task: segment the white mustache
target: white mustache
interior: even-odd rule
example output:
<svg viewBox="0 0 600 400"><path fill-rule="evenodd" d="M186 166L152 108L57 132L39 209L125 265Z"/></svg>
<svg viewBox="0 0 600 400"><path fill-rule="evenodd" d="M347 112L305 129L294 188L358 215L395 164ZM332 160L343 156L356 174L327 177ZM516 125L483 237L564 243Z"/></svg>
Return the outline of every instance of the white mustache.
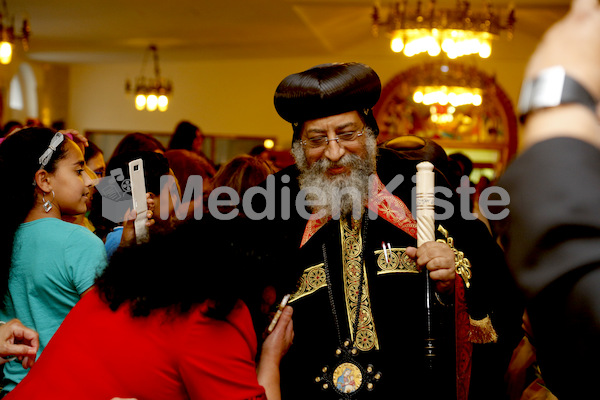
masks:
<svg viewBox="0 0 600 400"><path fill-rule="evenodd" d="M334 162L326 158L318 160L311 166L309 168L312 172L321 173L326 172L329 168L344 167L350 167L354 166L358 164L362 161L361 157L355 154L345 154L340 160Z"/></svg>

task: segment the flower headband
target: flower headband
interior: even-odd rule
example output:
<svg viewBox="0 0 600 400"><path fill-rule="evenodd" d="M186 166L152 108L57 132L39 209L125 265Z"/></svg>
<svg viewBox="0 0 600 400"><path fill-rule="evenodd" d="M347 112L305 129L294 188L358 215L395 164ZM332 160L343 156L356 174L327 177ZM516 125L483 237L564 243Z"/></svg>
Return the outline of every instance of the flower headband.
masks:
<svg viewBox="0 0 600 400"><path fill-rule="evenodd" d="M47 149L42 155L39 159L40 169L44 169L50 160L54 152L57 148L64 140L64 135L60 132L56 132L51 141Z"/></svg>

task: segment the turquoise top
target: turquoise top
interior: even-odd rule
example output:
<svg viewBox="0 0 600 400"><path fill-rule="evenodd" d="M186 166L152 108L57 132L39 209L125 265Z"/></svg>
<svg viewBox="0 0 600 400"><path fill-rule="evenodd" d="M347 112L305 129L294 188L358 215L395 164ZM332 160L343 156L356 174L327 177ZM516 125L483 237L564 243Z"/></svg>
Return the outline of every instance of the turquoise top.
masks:
<svg viewBox="0 0 600 400"><path fill-rule="evenodd" d="M86 228L54 218L44 218L21 224L15 234L7 296L5 300L5 309L0 312L3 321L18 318L24 325L39 332L40 344L38 357L71 309L80 300L80 295L92 286L96 277L106 266L107 260L103 242ZM25 377L27 372L17 360L4 364L4 390L10 390Z"/></svg>

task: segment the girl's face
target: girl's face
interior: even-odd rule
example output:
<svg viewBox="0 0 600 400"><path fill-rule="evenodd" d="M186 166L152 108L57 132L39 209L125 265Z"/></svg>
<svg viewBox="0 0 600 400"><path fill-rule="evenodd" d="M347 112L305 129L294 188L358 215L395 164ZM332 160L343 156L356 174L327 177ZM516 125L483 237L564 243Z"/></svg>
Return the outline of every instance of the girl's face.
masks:
<svg viewBox="0 0 600 400"><path fill-rule="evenodd" d="M84 170L85 161L82 153L78 146L71 140L67 140L66 156L59 161L54 172L50 174L52 190L53 190L56 198L51 202L59 207L61 214L69 215L82 214L87 211L86 203L90 194L90 189L93 183L92 180Z"/></svg>
<svg viewBox="0 0 600 400"><path fill-rule="evenodd" d="M97 178L101 178L105 177L106 173L106 164L102 153L98 152L96 155L88 159L87 166L96 174Z"/></svg>

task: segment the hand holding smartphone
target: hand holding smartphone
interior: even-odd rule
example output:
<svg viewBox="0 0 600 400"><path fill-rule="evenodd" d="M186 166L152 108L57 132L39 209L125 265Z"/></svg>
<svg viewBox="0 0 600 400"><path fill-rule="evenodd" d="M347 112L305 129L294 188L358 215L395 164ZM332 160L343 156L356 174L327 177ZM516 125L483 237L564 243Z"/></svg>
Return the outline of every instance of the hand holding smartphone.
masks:
<svg viewBox="0 0 600 400"><path fill-rule="evenodd" d="M268 328L267 327L267 332L270 333L273 331L279 319L280 318L284 308L285 308L290 297L290 294L286 294L279 305L277 310Z"/></svg>
<svg viewBox="0 0 600 400"><path fill-rule="evenodd" d="M136 241L138 244L148 241L149 237L148 228L146 224L147 220L146 190L144 174L143 160L140 158L129 162L129 171L131 186L131 190L133 202L133 208L136 212L136 216L134 224L136 237Z"/></svg>

